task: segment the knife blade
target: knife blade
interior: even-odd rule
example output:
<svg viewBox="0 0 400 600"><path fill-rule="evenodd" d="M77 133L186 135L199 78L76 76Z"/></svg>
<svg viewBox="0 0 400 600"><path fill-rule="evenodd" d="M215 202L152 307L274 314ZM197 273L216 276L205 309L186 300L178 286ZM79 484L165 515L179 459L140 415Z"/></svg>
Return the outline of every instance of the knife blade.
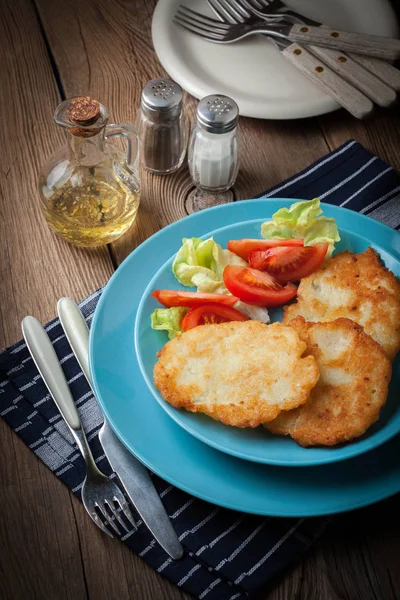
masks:
<svg viewBox="0 0 400 600"><path fill-rule="evenodd" d="M109 461L112 467L122 482L130 500L148 528L159 543L172 558L177 559L181 558L183 554L183 549L175 532L163 505L146 468L141 462L134 458L127 448L121 443L106 420L99 433L99 438Z"/></svg>
<svg viewBox="0 0 400 600"><path fill-rule="evenodd" d="M150 476L145 466L133 456L116 435L106 419L99 433L99 438L107 458L113 470L119 478L130 501L154 537L164 550L175 560L183 556L184 551ZM60 321L68 341L91 388L88 354L89 330L83 317L78 307L71 298L62 298L58 303L57 308Z"/></svg>

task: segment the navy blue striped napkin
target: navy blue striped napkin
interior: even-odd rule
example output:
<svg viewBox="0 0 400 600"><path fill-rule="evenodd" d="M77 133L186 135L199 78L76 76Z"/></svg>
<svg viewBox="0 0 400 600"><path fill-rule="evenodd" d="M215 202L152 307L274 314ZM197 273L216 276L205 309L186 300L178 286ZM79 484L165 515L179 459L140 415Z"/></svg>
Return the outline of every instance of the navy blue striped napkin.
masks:
<svg viewBox="0 0 400 600"><path fill-rule="evenodd" d="M251 516L220 508L194 498L154 476L154 481L174 526L185 548L185 557L179 561L172 561L157 544L143 523L139 522L138 531L126 534L122 540L159 573L189 593L201 599L214 600L243 600L250 597L302 554L320 534L326 523L326 519L282 519ZM42 461L79 497L85 470L84 462L34 366L24 342L20 342L0 354L0 413L3 418ZM356 210L383 221L396 229L400 229L400 177L384 162L371 154L353 140L294 177L259 196L309 199L317 196L324 201ZM111 470L99 443L97 434L102 422L102 415L65 338L58 320L53 320L46 328L62 364L86 431L98 468L110 475ZM98 290L81 302L80 306L89 325L102 290Z"/></svg>

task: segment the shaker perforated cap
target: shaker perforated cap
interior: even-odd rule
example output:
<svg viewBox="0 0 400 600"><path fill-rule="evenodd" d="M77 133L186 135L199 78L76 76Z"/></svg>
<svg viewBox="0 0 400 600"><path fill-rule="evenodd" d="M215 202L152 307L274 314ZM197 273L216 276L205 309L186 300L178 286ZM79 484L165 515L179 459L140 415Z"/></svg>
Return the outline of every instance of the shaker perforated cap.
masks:
<svg viewBox="0 0 400 600"><path fill-rule="evenodd" d="M227 96L218 94L215 94L204 97L199 103L197 109L197 122L201 128L211 133L227 133L235 128L239 119L239 110L238 106L234 100Z"/></svg>
<svg viewBox="0 0 400 600"><path fill-rule="evenodd" d="M181 86L172 80L164 78L157 78L149 81L143 88L141 96L141 103L143 108L149 111L161 112L162 113L180 109L182 104L183 92Z"/></svg>

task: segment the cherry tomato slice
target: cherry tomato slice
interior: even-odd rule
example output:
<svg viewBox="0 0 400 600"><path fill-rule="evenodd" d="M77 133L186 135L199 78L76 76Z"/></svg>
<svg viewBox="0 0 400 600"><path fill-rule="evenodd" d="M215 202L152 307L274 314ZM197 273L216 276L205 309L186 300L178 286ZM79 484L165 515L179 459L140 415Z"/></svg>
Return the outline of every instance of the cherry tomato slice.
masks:
<svg viewBox="0 0 400 600"><path fill-rule="evenodd" d="M213 324L231 321L245 321L249 319L241 312L231 307L218 304L205 304L201 306L191 308L184 317L181 323L181 328L185 331L204 324Z"/></svg>
<svg viewBox="0 0 400 600"><path fill-rule="evenodd" d="M265 250L276 247L283 246L304 246L304 240L299 238L300 239L285 239L287 240L275 239L266 240L264 239L252 239L230 240L227 245L229 250L247 261L250 252L257 250Z"/></svg>
<svg viewBox="0 0 400 600"><path fill-rule="evenodd" d="M235 265L228 265L224 270L223 276L225 285L230 292L238 297L244 302L252 305L270 307L280 306L292 299L296 295L297 287L289 283L284 287L269 274L247 267L243 267Z"/></svg>
<svg viewBox="0 0 400 600"><path fill-rule="evenodd" d="M175 290L156 290L151 293L161 304L168 308L173 307L193 307L202 305L208 303L220 304L226 306L233 306L238 301L237 297L225 294L216 294L208 293L190 292Z"/></svg>
<svg viewBox="0 0 400 600"><path fill-rule="evenodd" d="M250 252L249 257L249 264L252 268L267 272L281 283L298 281L316 271L322 265L328 249L328 243L321 243L313 246L301 247L278 247L267 250Z"/></svg>

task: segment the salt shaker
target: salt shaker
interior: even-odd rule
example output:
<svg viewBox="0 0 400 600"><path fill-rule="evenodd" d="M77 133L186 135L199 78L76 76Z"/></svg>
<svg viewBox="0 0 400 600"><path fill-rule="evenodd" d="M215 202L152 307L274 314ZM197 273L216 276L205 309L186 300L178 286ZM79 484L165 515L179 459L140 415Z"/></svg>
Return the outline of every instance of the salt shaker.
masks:
<svg viewBox="0 0 400 600"><path fill-rule="evenodd" d="M164 78L157 78L148 82L144 87L141 94L141 103L137 126L140 142L142 162L145 169L155 174L167 174L176 171L181 165L185 157L188 137L188 123L183 108L183 92L181 87L174 81Z"/></svg>
<svg viewBox="0 0 400 600"><path fill-rule="evenodd" d="M224 95L214 94L202 99L197 106L196 121L191 133L188 152L189 170L194 183L199 188L207 192L222 192L228 190L235 182L239 167L238 147L239 143L238 129L239 111L236 101Z"/></svg>

